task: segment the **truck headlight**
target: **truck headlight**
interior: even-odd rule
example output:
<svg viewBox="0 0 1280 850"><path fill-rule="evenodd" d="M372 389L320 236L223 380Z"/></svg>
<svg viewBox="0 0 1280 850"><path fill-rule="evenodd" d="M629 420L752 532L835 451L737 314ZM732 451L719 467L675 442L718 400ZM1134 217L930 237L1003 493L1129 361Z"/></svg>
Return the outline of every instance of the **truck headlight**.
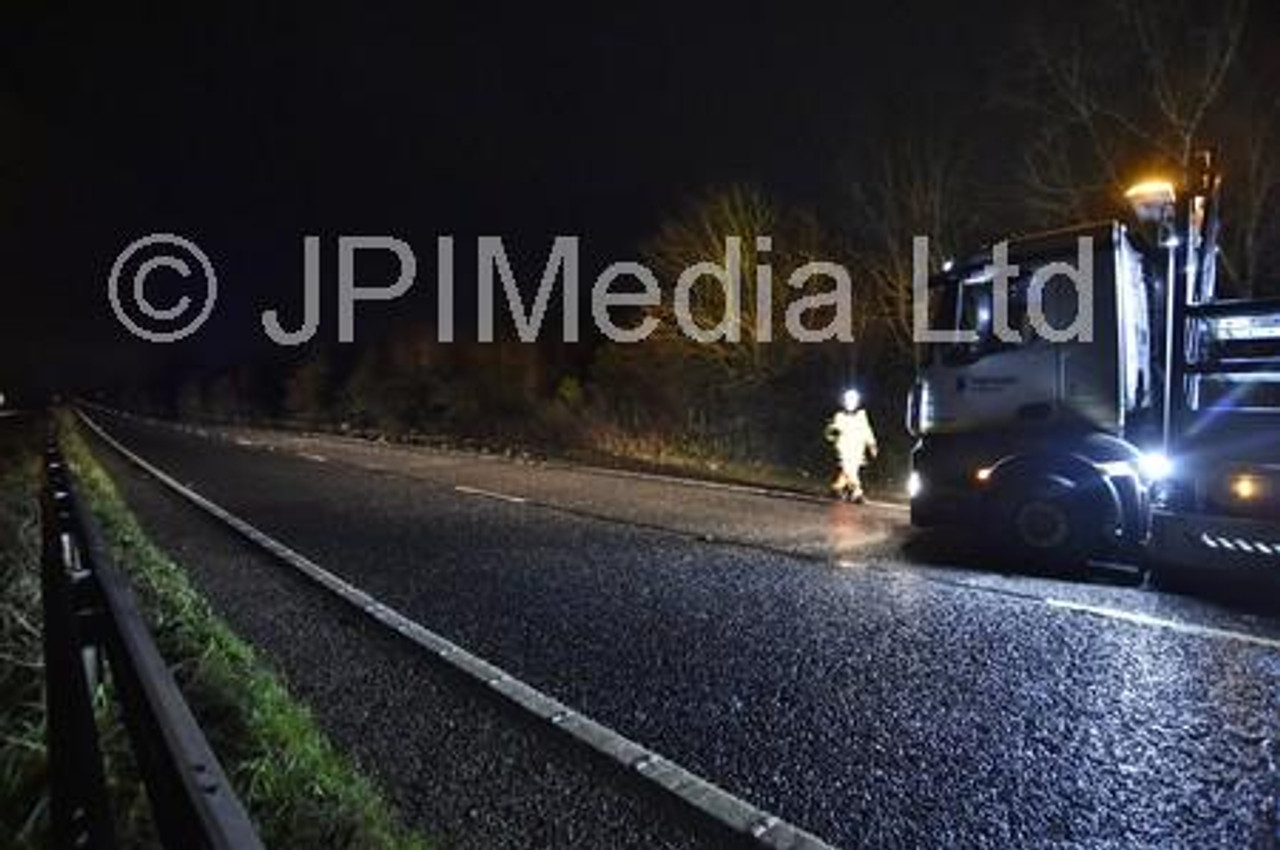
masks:
<svg viewBox="0 0 1280 850"><path fill-rule="evenodd" d="M906 488L908 497L912 499L916 498L922 492L923 486L923 481L919 473L913 470L909 474L907 481Z"/></svg>
<svg viewBox="0 0 1280 850"><path fill-rule="evenodd" d="M1142 476L1149 481L1160 481L1168 478L1173 474L1174 468L1173 461L1161 452L1148 452L1141 455L1138 462L1138 469Z"/></svg>

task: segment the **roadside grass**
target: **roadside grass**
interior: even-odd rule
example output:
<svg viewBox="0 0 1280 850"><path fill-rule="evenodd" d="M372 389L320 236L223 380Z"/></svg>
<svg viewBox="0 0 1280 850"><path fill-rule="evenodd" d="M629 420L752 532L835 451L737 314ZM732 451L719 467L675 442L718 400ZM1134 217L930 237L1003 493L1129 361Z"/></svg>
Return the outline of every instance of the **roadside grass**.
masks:
<svg viewBox="0 0 1280 850"><path fill-rule="evenodd" d="M43 659L39 559L39 464L42 430L34 418L20 423L8 422L0 433L0 847L39 848L47 844L47 810L43 683Z"/></svg>
<svg viewBox="0 0 1280 850"><path fill-rule="evenodd" d="M40 462L47 419L30 416L20 423L8 423L0 433L0 847L24 850L50 846L50 828L44 692L43 625L40 566ZM115 835L121 847L158 847L145 797L122 724L116 712L109 684L103 683L92 696L103 760L108 799L115 816Z"/></svg>
<svg viewBox="0 0 1280 850"><path fill-rule="evenodd" d="M347 848L351 850L426 850L426 840L402 827L379 789L332 745L307 708L291 698L284 684L250 646L235 635L191 584L185 572L147 538L106 472L93 455L72 415L59 413L64 451L117 563L127 572L161 651L268 848Z"/></svg>
<svg viewBox="0 0 1280 850"><path fill-rule="evenodd" d="M588 430L582 446L563 453L567 459L596 466L660 474L669 474L725 483L775 488L820 496L830 496L829 478L815 475L807 470L767 463L735 460L728 453L709 450L692 442L682 444L664 436L639 434L612 427L596 426Z"/></svg>

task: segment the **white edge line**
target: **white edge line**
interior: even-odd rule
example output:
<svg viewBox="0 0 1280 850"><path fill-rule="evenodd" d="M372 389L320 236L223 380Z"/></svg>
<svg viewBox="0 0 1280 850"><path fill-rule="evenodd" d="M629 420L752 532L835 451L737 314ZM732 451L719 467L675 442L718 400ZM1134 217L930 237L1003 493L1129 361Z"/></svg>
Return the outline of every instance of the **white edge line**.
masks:
<svg viewBox="0 0 1280 850"><path fill-rule="evenodd" d="M641 779L662 789L731 830L775 850L837 850L832 844L759 808L568 706L414 621L313 562L178 481L122 445L77 406L76 414L91 430L126 459L193 504L385 626L427 650L458 671L510 701L515 706L561 730Z"/></svg>
<svg viewBox="0 0 1280 850"><path fill-rule="evenodd" d="M1027 595L1028 600L1037 600L1050 607L1196 636L1237 641L1280 650L1280 639L1172 620L1135 612L1050 597ZM557 460L548 464L565 468L616 476L668 482L681 485L734 491L801 501L822 502L829 501L816 496L776 489L674 476L667 474L615 469ZM526 499L458 485L455 489L500 499L524 502ZM163 426L174 424L161 420L154 420L115 410L118 415L128 418L142 419ZM910 509L906 506L869 500L868 504L906 511ZM368 443L361 439L319 432L317 436ZM426 451L460 454L457 450L429 448ZM963 586L990 591L989 587L963 582ZM77 413L83 417L83 413L77 407ZM418 447L402 446L411 449Z"/></svg>
<svg viewBox="0 0 1280 850"><path fill-rule="evenodd" d="M528 501L525 497L510 495L481 488L462 485L455 485L454 490L459 493L493 499L516 504L523 504Z"/></svg>
<svg viewBox="0 0 1280 850"><path fill-rule="evenodd" d="M1280 649L1280 639L1195 624L1181 622L1140 613L1054 598L1043 598L1043 602L1050 607L1093 615L1116 620L1198 636L1225 639L1248 643L1273 649Z"/></svg>

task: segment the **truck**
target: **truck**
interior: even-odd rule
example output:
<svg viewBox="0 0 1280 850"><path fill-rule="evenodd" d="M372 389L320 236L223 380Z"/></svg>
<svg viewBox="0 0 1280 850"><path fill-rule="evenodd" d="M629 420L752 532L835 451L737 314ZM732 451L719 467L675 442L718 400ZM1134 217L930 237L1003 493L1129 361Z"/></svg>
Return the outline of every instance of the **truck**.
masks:
<svg viewBox="0 0 1280 850"><path fill-rule="evenodd" d="M1172 575L1219 567L1280 569L1280 298L1228 299L1216 297L1222 179L1210 152L1202 152L1180 185L1161 180L1143 181L1125 193L1136 213L1132 221L1102 221L1010 240L944 266L927 284L930 334L948 338L922 344L907 413L907 427L916 440L908 486L912 524L917 527L969 527L1029 566L1068 569L1099 559L1128 562Z"/></svg>

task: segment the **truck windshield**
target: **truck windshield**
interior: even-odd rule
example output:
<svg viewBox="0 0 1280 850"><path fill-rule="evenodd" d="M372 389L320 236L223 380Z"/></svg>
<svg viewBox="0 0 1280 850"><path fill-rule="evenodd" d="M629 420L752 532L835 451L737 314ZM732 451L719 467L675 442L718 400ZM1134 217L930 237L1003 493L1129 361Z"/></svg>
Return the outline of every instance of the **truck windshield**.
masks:
<svg viewBox="0 0 1280 850"><path fill-rule="evenodd" d="M976 274L953 282L939 293L935 327L954 329L976 335L972 341L945 345L942 352L943 359L950 362L971 362L996 352L1018 347L1033 339L1027 316L1027 286L1030 274L1011 280L1008 289L1007 309L1001 324L992 277L988 275Z"/></svg>
<svg viewBox="0 0 1280 850"><path fill-rule="evenodd" d="M1031 280L1039 269L1055 258L1045 258L1036 264L1019 263L1019 274L1008 281L1006 302L1003 311L996 302L993 276L988 268L971 269L959 275L937 280L931 295L931 327L966 332L972 337L971 341L938 345L943 361L953 365L975 361L995 353L1034 344L1039 338L1028 311L1028 293ZM1078 295L1074 283L1068 278L1055 276L1047 280L1043 297L1044 321L1056 329L1073 323L1078 307Z"/></svg>

